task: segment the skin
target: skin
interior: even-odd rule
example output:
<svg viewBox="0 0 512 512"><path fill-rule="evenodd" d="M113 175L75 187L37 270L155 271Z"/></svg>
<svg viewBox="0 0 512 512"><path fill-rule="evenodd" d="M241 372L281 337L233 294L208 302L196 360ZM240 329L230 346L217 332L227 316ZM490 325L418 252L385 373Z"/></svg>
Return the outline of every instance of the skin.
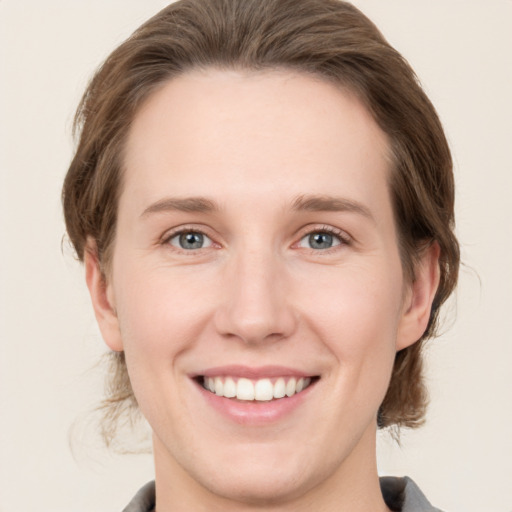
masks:
<svg viewBox="0 0 512 512"><path fill-rule="evenodd" d="M438 281L438 245L432 244L418 263L414 283L404 281L388 185L390 163L387 138L355 96L311 76L282 71L247 73L211 69L187 73L166 83L143 105L132 125L126 146L125 170L111 270L106 278L101 274L91 239L86 256L86 276L101 333L111 349L125 352L131 382L141 409L153 429L158 511L274 510L285 511L387 511L379 489L375 455L376 415L387 388L396 351L414 343L424 332ZM239 424L210 406L192 376L209 368L233 364L252 368L278 364L319 378L296 407L273 422ZM201 249L182 249L177 229L204 233L206 242ZM331 248L312 247L309 234L326 232L333 235ZM187 202L188 210L176 209L176 200L201 197L209 203ZM316 198L306 209L305 196Z"/></svg>

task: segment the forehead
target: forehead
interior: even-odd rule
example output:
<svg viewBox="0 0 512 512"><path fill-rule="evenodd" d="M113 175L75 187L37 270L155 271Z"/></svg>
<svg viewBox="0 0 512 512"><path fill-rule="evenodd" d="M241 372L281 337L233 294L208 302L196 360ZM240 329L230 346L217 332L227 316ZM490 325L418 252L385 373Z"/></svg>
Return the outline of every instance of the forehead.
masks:
<svg viewBox="0 0 512 512"><path fill-rule="evenodd" d="M371 187L387 187L389 145L386 136L363 105L353 94L319 78L290 71L245 72L210 69L186 73L165 83L151 95L136 115L128 136L125 154L125 191L135 191L145 201L152 201L168 185L174 195L210 195L213 180L217 191L223 190L250 195L249 185L257 177L261 188L265 184L272 190L283 188L296 195L306 192L324 194L331 192L333 181L344 179L352 194L364 196Z"/></svg>

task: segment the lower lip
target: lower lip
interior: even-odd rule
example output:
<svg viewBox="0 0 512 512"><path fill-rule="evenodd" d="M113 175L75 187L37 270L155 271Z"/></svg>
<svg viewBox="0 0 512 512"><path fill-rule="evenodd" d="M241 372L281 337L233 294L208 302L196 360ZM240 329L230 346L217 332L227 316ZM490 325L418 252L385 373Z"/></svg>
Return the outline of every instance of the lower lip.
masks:
<svg viewBox="0 0 512 512"><path fill-rule="evenodd" d="M295 411L304 401L310 394L316 383L315 381L304 390L290 397L286 397L269 401L240 401L233 399L221 397L207 390L201 384L195 383L208 404L225 417L234 422L243 425L264 425L278 422Z"/></svg>

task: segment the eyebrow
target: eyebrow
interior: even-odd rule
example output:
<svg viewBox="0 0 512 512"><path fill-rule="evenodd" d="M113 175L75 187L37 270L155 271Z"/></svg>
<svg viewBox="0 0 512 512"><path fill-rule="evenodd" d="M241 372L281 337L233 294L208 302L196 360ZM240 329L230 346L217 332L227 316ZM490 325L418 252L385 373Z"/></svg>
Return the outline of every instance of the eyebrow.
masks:
<svg viewBox="0 0 512 512"><path fill-rule="evenodd" d="M292 200L292 210L297 211L324 212L351 212L359 214L375 222L375 220L369 208L358 202L344 198L325 195L301 195ZM210 213L219 211L218 205L211 200L204 197L189 197L185 198L167 197L152 204L142 212L141 218L156 213L172 211L192 212L201 213Z"/></svg>
<svg viewBox="0 0 512 512"><path fill-rule="evenodd" d="M344 198L325 195L300 195L292 202L292 208L297 211L326 212L351 212L359 214L375 222L375 220L369 208L359 202Z"/></svg>
<svg viewBox="0 0 512 512"><path fill-rule="evenodd" d="M174 211L190 212L207 213L214 212L219 210L218 206L212 201L203 197L197 197L179 198L169 197L160 200L152 204L142 212L141 217L147 216L151 214L163 212Z"/></svg>

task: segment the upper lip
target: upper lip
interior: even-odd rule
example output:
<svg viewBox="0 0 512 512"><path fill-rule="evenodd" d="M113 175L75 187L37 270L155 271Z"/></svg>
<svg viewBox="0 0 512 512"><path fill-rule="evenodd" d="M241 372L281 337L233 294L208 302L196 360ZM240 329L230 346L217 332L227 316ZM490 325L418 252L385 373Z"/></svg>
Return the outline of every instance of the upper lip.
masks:
<svg viewBox="0 0 512 512"><path fill-rule="evenodd" d="M192 377L197 377L201 376L208 377L226 376L253 379L255 380L264 378L285 377L312 377L316 375L298 369L282 366L271 365L267 366L251 367L243 365L227 365L223 366L211 367L200 372L195 373Z"/></svg>

